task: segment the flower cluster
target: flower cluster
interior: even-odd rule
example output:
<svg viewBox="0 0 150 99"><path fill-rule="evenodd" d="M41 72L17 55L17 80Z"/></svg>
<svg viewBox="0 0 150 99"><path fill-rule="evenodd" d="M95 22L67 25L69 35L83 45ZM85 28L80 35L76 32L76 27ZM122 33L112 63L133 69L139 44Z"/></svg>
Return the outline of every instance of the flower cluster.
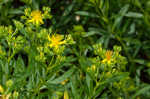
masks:
<svg viewBox="0 0 150 99"><path fill-rule="evenodd" d="M29 20L26 22L31 23L32 23L38 26L38 25L43 24L44 24L42 15L41 11L37 10L33 11L32 11L30 16L31 16Z"/></svg>
<svg viewBox="0 0 150 99"><path fill-rule="evenodd" d="M113 52L109 50L108 49L105 53L105 59L101 61L104 63L111 64L112 60L113 62L112 56Z"/></svg>
<svg viewBox="0 0 150 99"><path fill-rule="evenodd" d="M119 54L119 53L121 50L122 49L118 46L114 46L113 50L115 51L107 50L103 49L101 45L102 44L97 44L93 46L94 48L94 53L100 57L97 58L102 60L99 62L103 65L109 66L109 68L114 68L114 67L118 69L125 69L125 66L127 62L126 63L126 58Z"/></svg>
<svg viewBox="0 0 150 99"><path fill-rule="evenodd" d="M74 93L78 93L76 99L80 99L80 97L85 97L85 99L96 99L99 94L102 90L106 91L106 95L113 92L110 91L113 89L117 92L121 91L125 95L129 93L135 87L127 72L125 72L125 67L127 63L126 58L120 54L121 47L117 46L114 46L113 49L109 50L103 48L102 43L95 44L95 42L88 44L88 40L86 38L86 33L84 29L81 25L74 26L73 30L69 30L69 33L64 35L58 29L58 33L52 26L45 28L44 25L45 19L51 18L50 8L46 7L43 7L43 10L33 10L32 12L30 8L25 9L25 14L26 15L22 16L24 22L13 20L14 23L14 27L10 26L0 26L0 63L0 72L3 76L1 82L9 81L0 85L0 92L2 99L7 99L11 98L15 99L26 98L36 98L40 95L40 98L61 99L61 98L68 99L73 96ZM7 79L15 79L15 82ZM128 86L127 80L131 81ZM41 95L48 95L45 97ZM17 85L13 84L17 82ZM83 96L87 94L89 96ZM128 89L125 87L129 87ZM18 88L17 90L14 88ZM7 75L10 74L10 76Z"/></svg>
<svg viewBox="0 0 150 99"><path fill-rule="evenodd" d="M19 94L19 93L15 91L12 93L10 92L10 88L11 88L13 84L12 80L8 80L6 83L5 87L7 88L5 90L1 84L0 87L0 94L1 92L0 98L5 99L11 99L9 98L17 99Z"/></svg>
<svg viewBox="0 0 150 99"><path fill-rule="evenodd" d="M30 8L25 9L25 16L22 16L22 18L27 20L27 23L31 23L38 27L39 25L44 24L44 19L48 19L47 18L51 19L52 18L52 14L51 16L50 11L51 11L50 8L46 7L43 7L43 13L39 10L33 10L32 12Z"/></svg>
<svg viewBox="0 0 150 99"><path fill-rule="evenodd" d="M66 42L67 41L63 40L63 36L62 36L58 34L53 34L55 35L50 36L52 37L48 36L49 43L50 42L49 46L54 48L57 49L60 47L58 46L65 44Z"/></svg>

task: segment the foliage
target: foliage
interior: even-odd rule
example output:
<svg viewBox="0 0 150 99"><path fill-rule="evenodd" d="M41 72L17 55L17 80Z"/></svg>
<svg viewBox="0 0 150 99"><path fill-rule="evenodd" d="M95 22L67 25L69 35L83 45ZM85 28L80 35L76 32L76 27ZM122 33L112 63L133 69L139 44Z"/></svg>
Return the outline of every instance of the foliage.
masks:
<svg viewBox="0 0 150 99"><path fill-rule="evenodd" d="M150 0L82 0L0 0L0 94L2 99L77 99L137 99L141 98L146 99L150 98L150 78L149 80L150 72L150 46L149 48L150 40L149 33L150 19L149 14L150 10L149 6L150 4Z"/></svg>

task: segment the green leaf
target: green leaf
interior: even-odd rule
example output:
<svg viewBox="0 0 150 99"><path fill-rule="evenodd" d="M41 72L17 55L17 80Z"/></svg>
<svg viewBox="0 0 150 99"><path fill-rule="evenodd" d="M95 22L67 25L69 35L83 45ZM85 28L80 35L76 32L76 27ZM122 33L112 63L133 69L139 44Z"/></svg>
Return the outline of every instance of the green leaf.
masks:
<svg viewBox="0 0 150 99"><path fill-rule="evenodd" d="M89 97L91 97L93 93L93 82L91 78L87 73L86 76L86 82L88 87Z"/></svg>
<svg viewBox="0 0 150 99"><path fill-rule="evenodd" d="M63 16L67 16L70 12L71 14L71 12L73 8L74 4L72 4L68 6L65 10L63 14Z"/></svg>
<svg viewBox="0 0 150 99"><path fill-rule="evenodd" d="M61 76L53 80L48 80L47 83L54 84L58 84L65 80L73 74L73 72L77 69L74 68L72 68L66 72Z"/></svg>
<svg viewBox="0 0 150 99"><path fill-rule="evenodd" d="M125 15L129 8L129 5L127 3L124 7L123 6L119 12L120 15L123 16Z"/></svg>
<svg viewBox="0 0 150 99"><path fill-rule="evenodd" d="M143 14L135 12L129 12L124 16L128 17L137 18L143 18Z"/></svg>
<svg viewBox="0 0 150 99"><path fill-rule="evenodd" d="M77 78L75 76L75 75L71 78L70 82L72 83L70 83L71 87L71 90L74 97L74 99L81 99L79 98L80 96L78 92L78 89L77 88L79 83L76 83L80 81L76 81Z"/></svg>
<svg viewBox="0 0 150 99"><path fill-rule="evenodd" d="M94 31L89 31L91 32L86 32L85 36L84 34L83 37L88 37L96 34L100 34L98 32Z"/></svg>
<svg viewBox="0 0 150 99"><path fill-rule="evenodd" d="M127 33L131 34L135 33L135 23L132 23L130 27L130 31Z"/></svg>
<svg viewBox="0 0 150 99"><path fill-rule="evenodd" d="M23 11L19 9L13 9L8 12L10 14L24 14L24 11Z"/></svg>
<svg viewBox="0 0 150 99"><path fill-rule="evenodd" d="M99 18L99 16L97 14L84 11L78 11L74 13L82 16L86 16L94 18Z"/></svg>
<svg viewBox="0 0 150 99"><path fill-rule="evenodd" d="M129 5L128 4L126 5L122 8L121 9L119 12L118 17L116 17L112 28L112 31L114 31L116 27L118 29L120 27L122 20L124 16L127 12L129 8Z"/></svg>
<svg viewBox="0 0 150 99"><path fill-rule="evenodd" d="M150 90L150 85L146 85L145 87L139 90L133 95L131 99L135 99L136 97L137 96L141 94L145 93L145 92Z"/></svg>
<svg viewBox="0 0 150 99"><path fill-rule="evenodd" d="M134 59L133 61L136 63L141 64L145 64L145 60L143 59Z"/></svg>
<svg viewBox="0 0 150 99"><path fill-rule="evenodd" d="M124 72L120 73L116 75L114 75L110 78L109 78L102 82L101 83L100 85L111 83L125 78L129 76L129 73L127 72Z"/></svg>

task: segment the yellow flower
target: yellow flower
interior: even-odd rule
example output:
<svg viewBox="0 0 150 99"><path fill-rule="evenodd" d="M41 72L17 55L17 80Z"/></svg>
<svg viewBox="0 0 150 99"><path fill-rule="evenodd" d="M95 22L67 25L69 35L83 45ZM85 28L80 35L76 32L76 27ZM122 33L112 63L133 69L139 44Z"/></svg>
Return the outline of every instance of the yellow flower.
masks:
<svg viewBox="0 0 150 99"><path fill-rule="evenodd" d="M119 96L117 99L121 99L123 98Z"/></svg>
<svg viewBox="0 0 150 99"><path fill-rule="evenodd" d="M57 50L59 46L66 43L64 42L66 41L62 41L63 37L61 35L57 34L53 35L51 37L49 36L48 35L48 39L50 42L49 46L52 47L56 48Z"/></svg>
<svg viewBox="0 0 150 99"><path fill-rule="evenodd" d="M13 33L13 30L12 29L8 29L8 33L11 34Z"/></svg>
<svg viewBox="0 0 150 99"><path fill-rule="evenodd" d="M6 95L2 95L0 98L1 99L1 98L4 99L11 99L9 98L11 95L11 93L10 93Z"/></svg>
<svg viewBox="0 0 150 99"><path fill-rule="evenodd" d="M61 84L64 85L68 82L68 79L67 79L63 81L62 80Z"/></svg>
<svg viewBox="0 0 150 99"><path fill-rule="evenodd" d="M0 99L9 99L9 98L11 95L11 93L7 94L7 95L2 93L4 93L4 90L2 86L0 84L0 93L3 95L0 95Z"/></svg>
<svg viewBox="0 0 150 99"><path fill-rule="evenodd" d="M94 71L96 70L96 66L94 65L93 64L91 68L93 72Z"/></svg>
<svg viewBox="0 0 150 99"><path fill-rule="evenodd" d="M106 72L106 77L110 77L111 76L111 72Z"/></svg>
<svg viewBox="0 0 150 99"><path fill-rule="evenodd" d="M90 71L90 67L89 68L88 66L87 71Z"/></svg>
<svg viewBox="0 0 150 99"><path fill-rule="evenodd" d="M13 93L13 97L16 98L19 96L19 93L15 91Z"/></svg>
<svg viewBox="0 0 150 99"><path fill-rule="evenodd" d="M0 85L0 93L3 93L4 91L3 87Z"/></svg>
<svg viewBox="0 0 150 99"><path fill-rule="evenodd" d="M90 71L95 72L96 68L96 66L94 65L90 66L87 68L87 70L88 72L92 72Z"/></svg>
<svg viewBox="0 0 150 99"><path fill-rule="evenodd" d="M11 87L13 85L13 81L12 80L8 80L6 83L7 88L8 87Z"/></svg>
<svg viewBox="0 0 150 99"><path fill-rule="evenodd" d="M80 79L84 80L83 79L85 78L83 74L81 72L80 77Z"/></svg>
<svg viewBox="0 0 150 99"><path fill-rule="evenodd" d="M32 23L38 26L39 24L43 24L44 23L42 19L43 19L42 16L41 11L37 10L33 11L31 13L31 19L27 21L30 23Z"/></svg>
<svg viewBox="0 0 150 99"><path fill-rule="evenodd" d="M104 63L106 63L110 64L112 60L112 54L113 52L109 50L107 51L106 51L105 55L105 59L101 61Z"/></svg>
<svg viewBox="0 0 150 99"><path fill-rule="evenodd" d="M3 52L1 46L0 47L0 54L4 53Z"/></svg>
<svg viewBox="0 0 150 99"><path fill-rule="evenodd" d="M136 99L141 99L140 96L137 96Z"/></svg>
<svg viewBox="0 0 150 99"><path fill-rule="evenodd" d="M64 99L69 99L69 95L67 91L67 89L64 93Z"/></svg>

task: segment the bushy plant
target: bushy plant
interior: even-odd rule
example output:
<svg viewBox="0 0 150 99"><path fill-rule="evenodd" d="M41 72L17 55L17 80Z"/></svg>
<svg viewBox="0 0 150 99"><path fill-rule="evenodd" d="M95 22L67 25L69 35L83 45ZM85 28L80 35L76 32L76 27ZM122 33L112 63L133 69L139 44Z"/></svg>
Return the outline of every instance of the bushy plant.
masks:
<svg viewBox="0 0 150 99"><path fill-rule="evenodd" d="M149 60L149 10L149 0L127 0L125 1L117 0L46 0L0 0L0 75L0 98L5 99L138 99L142 98L146 99L150 98L149 91L150 87L149 84L150 80L149 77L150 73L149 68L150 65Z"/></svg>

